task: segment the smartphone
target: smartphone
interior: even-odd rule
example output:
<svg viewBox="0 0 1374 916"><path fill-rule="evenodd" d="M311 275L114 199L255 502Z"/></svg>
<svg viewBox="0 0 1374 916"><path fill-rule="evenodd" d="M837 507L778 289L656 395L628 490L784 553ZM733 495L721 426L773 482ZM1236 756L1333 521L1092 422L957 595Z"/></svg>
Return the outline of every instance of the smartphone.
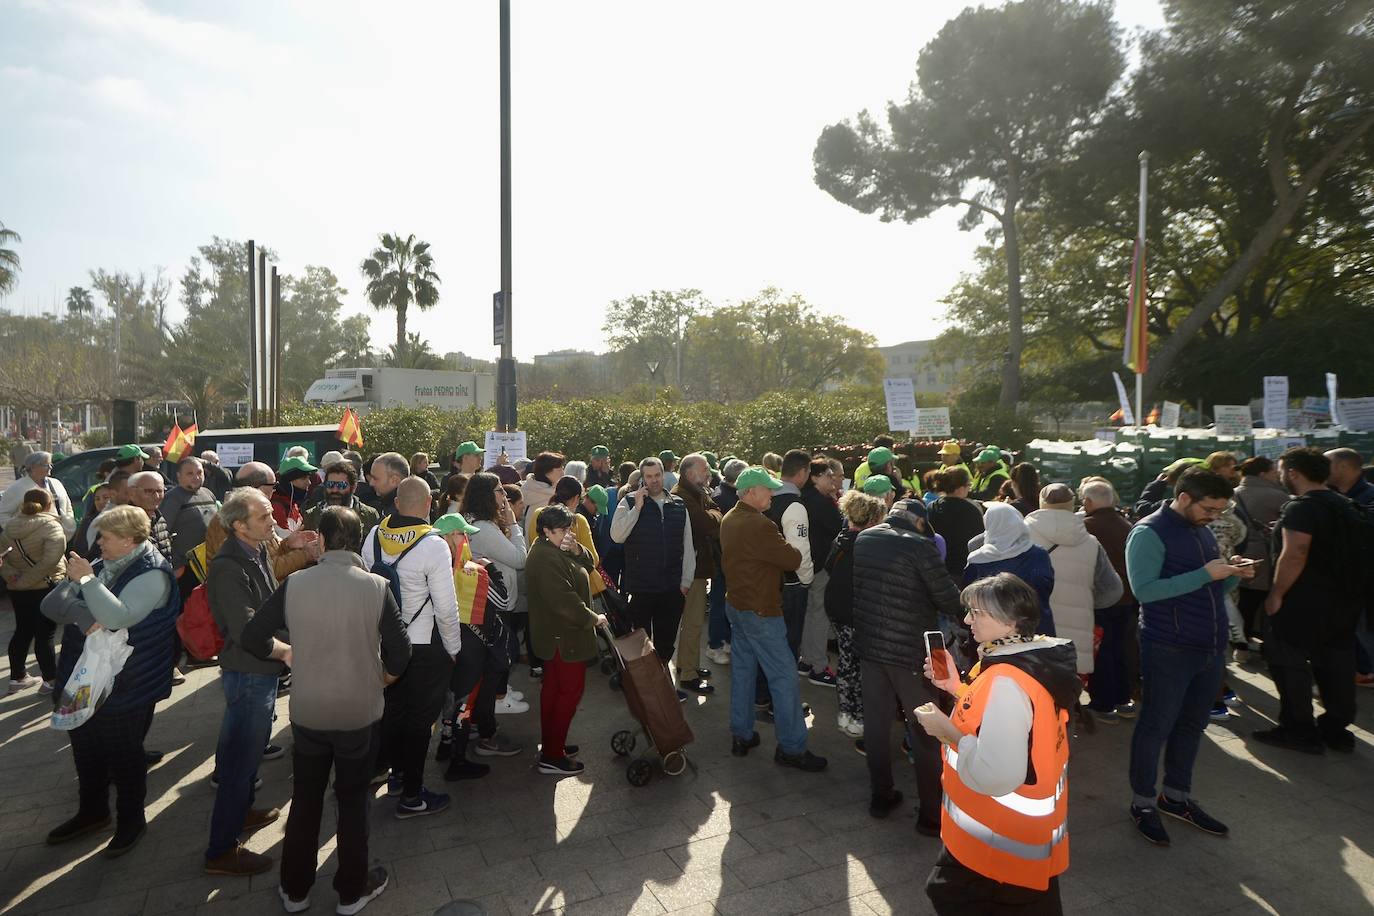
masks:
<svg viewBox="0 0 1374 916"><path fill-rule="evenodd" d="M928 657L930 661L935 680L944 680L951 676L948 663L949 657L945 650L944 636L940 630L924 631L923 636Z"/></svg>
<svg viewBox="0 0 1374 916"><path fill-rule="evenodd" d="M1248 558L1244 558L1236 561L1230 565L1240 568L1243 568L1258 565L1266 561L1264 558L1254 559Z"/></svg>

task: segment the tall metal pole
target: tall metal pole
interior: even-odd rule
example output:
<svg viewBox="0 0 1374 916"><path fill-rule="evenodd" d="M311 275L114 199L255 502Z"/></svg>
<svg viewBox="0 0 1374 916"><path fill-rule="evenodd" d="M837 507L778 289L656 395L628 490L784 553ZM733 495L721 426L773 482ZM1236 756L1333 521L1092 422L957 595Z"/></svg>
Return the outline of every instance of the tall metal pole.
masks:
<svg viewBox="0 0 1374 916"><path fill-rule="evenodd" d="M1138 238L1140 243L1142 261L1146 256L1146 220L1147 176L1149 155L1147 151L1142 151L1139 155L1140 171L1138 222ZM1135 416L1137 427L1145 426L1145 415L1143 411L1143 374L1137 371L1135 380L1136 384L1136 405ZM1142 294L1141 309L1145 309L1145 298ZM1145 335L1146 346L1148 346L1148 334ZM1145 271L1142 265L1142 277Z"/></svg>
<svg viewBox="0 0 1374 916"><path fill-rule="evenodd" d="M250 239L247 246L248 269L247 287L248 293L248 337L250 356L250 373L248 394L249 408L249 426L255 426L257 402L256 392L259 371L256 341L256 304L255 291L257 287L257 254L255 242Z"/></svg>
<svg viewBox="0 0 1374 916"><path fill-rule="evenodd" d="M258 323L259 375L256 395L257 407L257 414L254 425L261 425L263 413L267 410L266 398L268 369L267 364L267 258L265 252L259 251L259 258L257 275L258 285Z"/></svg>
<svg viewBox="0 0 1374 916"><path fill-rule="evenodd" d="M510 0L500 0L499 11L500 57L500 187L501 287L504 315L504 332L497 375L497 428L503 432L517 429L516 365L513 356L513 315L511 245L511 148L510 115L511 88L510 81Z"/></svg>
<svg viewBox="0 0 1374 916"><path fill-rule="evenodd" d="M272 342L271 383L271 395L269 405L269 423L274 426L279 424L280 396L280 371L282 352L281 333L281 284L277 266L274 265L271 270Z"/></svg>

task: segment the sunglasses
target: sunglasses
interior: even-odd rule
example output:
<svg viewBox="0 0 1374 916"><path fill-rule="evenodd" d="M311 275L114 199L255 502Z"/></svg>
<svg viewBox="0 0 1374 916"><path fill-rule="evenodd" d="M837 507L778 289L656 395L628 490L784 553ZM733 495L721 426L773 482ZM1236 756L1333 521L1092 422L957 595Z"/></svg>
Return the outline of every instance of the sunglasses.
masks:
<svg viewBox="0 0 1374 916"><path fill-rule="evenodd" d="M348 489L350 485L348 481L325 481L324 486L326 490L332 490L343 491Z"/></svg>

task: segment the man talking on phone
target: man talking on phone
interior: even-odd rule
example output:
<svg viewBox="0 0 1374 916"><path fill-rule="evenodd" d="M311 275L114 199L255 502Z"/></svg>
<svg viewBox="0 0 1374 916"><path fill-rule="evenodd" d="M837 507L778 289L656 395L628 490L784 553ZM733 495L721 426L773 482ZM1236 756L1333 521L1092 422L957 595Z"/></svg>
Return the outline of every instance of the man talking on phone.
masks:
<svg viewBox="0 0 1374 916"><path fill-rule="evenodd" d="M612 540L625 546L625 567L622 579L623 588L630 595L630 611L635 625L644 628L653 640L657 654L665 666L672 657L685 599L693 583L696 559L688 511L683 500L665 491L663 465L659 459L651 457L640 462L641 486L623 497L611 523L610 534ZM686 694L679 689L679 700L685 700Z"/></svg>
<svg viewBox="0 0 1374 916"><path fill-rule="evenodd" d="M1216 471L1194 467L1179 475L1172 500L1147 516L1131 530L1126 546L1126 564L1131 589L1141 605L1140 634L1141 705L1131 744L1129 775L1133 797L1129 813L1139 833L1150 842L1164 847L1171 843L1160 816L1166 814L1212 835L1226 836L1229 828L1205 812L1191 797L1192 769L1223 676L1229 628L1224 595L1255 572L1243 557L1220 558L1216 539L1207 526L1225 511L1234 492L1231 484ZM1160 752L1166 753L1163 793L1155 796Z"/></svg>
<svg viewBox="0 0 1374 916"><path fill-rule="evenodd" d="M871 783L870 815L885 818L904 798L894 785L889 739L899 700L906 715L938 696L922 672L926 657L925 632L939 630L939 615L959 616L961 598L926 524L926 510L920 498L900 500L893 505L885 522L859 533L853 548L853 624L861 668L864 704L864 747ZM915 829L924 836L939 836L940 826L942 761L938 741L920 728L910 729L915 763L918 800Z"/></svg>

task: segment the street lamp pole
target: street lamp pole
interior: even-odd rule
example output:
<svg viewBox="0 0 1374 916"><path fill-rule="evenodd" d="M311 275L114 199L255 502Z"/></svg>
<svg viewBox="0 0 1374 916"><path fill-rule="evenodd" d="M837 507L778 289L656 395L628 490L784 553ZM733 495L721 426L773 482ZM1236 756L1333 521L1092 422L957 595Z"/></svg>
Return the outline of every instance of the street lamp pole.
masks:
<svg viewBox="0 0 1374 916"><path fill-rule="evenodd" d="M512 346L513 320L511 249L511 205L510 62L510 0L499 0L500 62L500 200L501 290L504 321L504 332L501 342L501 356L498 363L496 402L498 431L512 431L518 427L516 369Z"/></svg>

